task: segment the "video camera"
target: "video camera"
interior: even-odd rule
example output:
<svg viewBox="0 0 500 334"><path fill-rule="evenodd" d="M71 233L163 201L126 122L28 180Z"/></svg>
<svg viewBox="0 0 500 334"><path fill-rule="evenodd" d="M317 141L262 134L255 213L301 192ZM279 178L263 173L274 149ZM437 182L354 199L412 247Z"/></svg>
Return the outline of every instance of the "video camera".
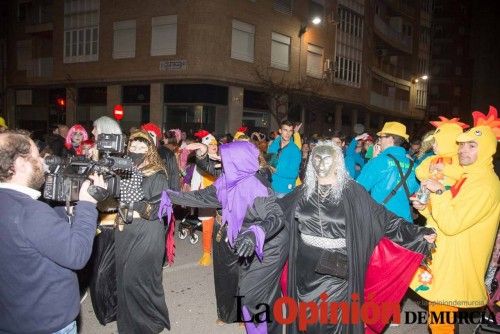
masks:
<svg viewBox="0 0 500 334"><path fill-rule="evenodd" d="M107 183L107 191L109 195L117 198L120 194L120 176L114 171L119 170L130 170L133 162L129 159L112 156L109 154L120 154L124 153L124 144L125 140L123 135L109 134L99 134L96 145L98 151L103 153L103 157L100 160L96 161L80 156L63 159L56 156L46 157L45 162L49 168L49 172L46 176L43 197L46 199L61 202L66 202L77 201L79 198L79 191L84 181L87 180L89 175L96 173L103 175L104 179Z"/></svg>

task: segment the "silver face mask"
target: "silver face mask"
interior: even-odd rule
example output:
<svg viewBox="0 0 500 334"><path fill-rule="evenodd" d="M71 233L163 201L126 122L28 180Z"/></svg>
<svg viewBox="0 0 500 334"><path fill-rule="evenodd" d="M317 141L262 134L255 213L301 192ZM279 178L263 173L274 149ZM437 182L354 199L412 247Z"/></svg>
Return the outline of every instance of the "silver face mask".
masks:
<svg viewBox="0 0 500 334"><path fill-rule="evenodd" d="M312 164L317 176L322 178L330 175L334 168L334 160L335 152L333 148L328 146L319 146L314 149L312 153Z"/></svg>

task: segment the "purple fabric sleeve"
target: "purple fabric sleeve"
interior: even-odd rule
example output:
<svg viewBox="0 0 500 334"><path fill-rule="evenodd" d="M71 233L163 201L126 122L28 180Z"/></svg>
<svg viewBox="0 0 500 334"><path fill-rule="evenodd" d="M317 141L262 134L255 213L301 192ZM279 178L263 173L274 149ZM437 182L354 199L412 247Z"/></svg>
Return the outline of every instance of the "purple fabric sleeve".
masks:
<svg viewBox="0 0 500 334"><path fill-rule="evenodd" d="M264 322L258 323L250 322L245 322L245 326L246 332L248 334L266 334L268 333L267 328L267 323L266 319L262 319L260 320ZM243 319L249 321L247 320L251 319L251 315L247 307L245 306L242 307Z"/></svg>
<svg viewBox="0 0 500 334"><path fill-rule="evenodd" d="M250 226L247 231L252 231L254 234L256 239L255 252L260 262L262 262L263 258L263 247L265 239L265 233L263 229L259 226L255 225Z"/></svg>
<svg viewBox="0 0 500 334"><path fill-rule="evenodd" d="M163 191L161 196L161 200L159 208L158 215L159 219L161 220L163 216L167 215L167 224L170 224L171 219L173 211L172 204L172 203L166 191Z"/></svg>

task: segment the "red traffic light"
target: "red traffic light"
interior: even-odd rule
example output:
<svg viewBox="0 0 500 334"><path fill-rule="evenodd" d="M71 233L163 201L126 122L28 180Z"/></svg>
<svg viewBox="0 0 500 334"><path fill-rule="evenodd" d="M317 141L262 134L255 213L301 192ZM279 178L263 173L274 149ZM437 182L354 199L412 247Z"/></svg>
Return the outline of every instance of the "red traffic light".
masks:
<svg viewBox="0 0 500 334"><path fill-rule="evenodd" d="M57 98L56 103L58 106L63 107L65 106L65 99L63 98Z"/></svg>
<svg viewBox="0 0 500 334"><path fill-rule="evenodd" d="M122 119L123 119L124 114L123 107L122 105L115 105L113 112L113 115L116 120L119 121Z"/></svg>

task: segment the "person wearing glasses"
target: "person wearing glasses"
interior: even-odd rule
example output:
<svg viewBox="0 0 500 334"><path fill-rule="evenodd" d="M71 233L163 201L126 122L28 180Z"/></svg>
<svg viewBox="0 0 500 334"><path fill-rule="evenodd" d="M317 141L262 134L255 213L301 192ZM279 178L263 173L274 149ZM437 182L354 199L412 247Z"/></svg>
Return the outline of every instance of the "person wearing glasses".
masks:
<svg viewBox="0 0 500 334"><path fill-rule="evenodd" d="M419 186L418 182L415 176L414 165L413 161L406 156L406 150L401 146L406 142L408 142L409 136L406 132L406 126L397 122L386 122L382 130L376 134L379 138L378 142L381 150L377 157L373 158L365 165L356 181L368 191L376 202L385 206L388 210L410 222L413 222L409 198L413 194L418 190Z"/></svg>

